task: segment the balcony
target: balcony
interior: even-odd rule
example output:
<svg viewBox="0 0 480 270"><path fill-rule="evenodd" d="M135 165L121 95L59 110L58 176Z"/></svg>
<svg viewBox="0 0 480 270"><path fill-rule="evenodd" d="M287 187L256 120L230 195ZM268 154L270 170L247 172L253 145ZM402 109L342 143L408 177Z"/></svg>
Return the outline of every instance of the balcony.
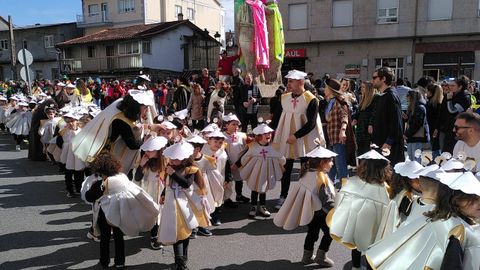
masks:
<svg viewBox="0 0 480 270"><path fill-rule="evenodd" d="M97 14L91 14L86 16L82 15L77 15L77 27L82 28L100 26L109 26L113 25L113 20L109 19L108 15L106 11L103 11Z"/></svg>
<svg viewBox="0 0 480 270"><path fill-rule="evenodd" d="M143 67L142 58L141 54L136 54L132 55L116 56L111 56L100 58L67 59L61 59L62 70L68 73L78 73L101 72L109 72L121 70L125 70Z"/></svg>

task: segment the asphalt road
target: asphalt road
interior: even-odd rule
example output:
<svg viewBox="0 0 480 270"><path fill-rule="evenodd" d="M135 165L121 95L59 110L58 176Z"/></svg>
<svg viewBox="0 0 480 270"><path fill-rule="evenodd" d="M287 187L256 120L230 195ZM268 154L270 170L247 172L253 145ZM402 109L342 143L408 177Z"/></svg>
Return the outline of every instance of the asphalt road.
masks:
<svg viewBox="0 0 480 270"><path fill-rule="evenodd" d="M63 175L59 175L57 168L48 162L35 162L27 160L26 145L21 152L16 152L12 137L0 134L0 270L27 269L100 269L96 265L99 258L99 244L85 238L91 221L91 208L79 198L66 198ZM306 228L299 228L293 231L286 231L275 226L271 218L247 219L249 205L242 205L237 209L227 209L223 211L222 226L212 227L213 237L200 237L190 242L189 253L189 266L191 270L204 269L232 270L247 269L318 269L315 265L304 266L299 263L303 252L303 244ZM164 250L156 251L149 249L149 232L137 237L126 237L126 269L171 269L174 261L172 247L168 246ZM328 254L335 262L333 269L350 269L350 251L333 242ZM275 189L267 194L267 206L271 211L280 191L279 182ZM250 194L244 187L244 194ZM113 244L111 250L113 263Z"/></svg>

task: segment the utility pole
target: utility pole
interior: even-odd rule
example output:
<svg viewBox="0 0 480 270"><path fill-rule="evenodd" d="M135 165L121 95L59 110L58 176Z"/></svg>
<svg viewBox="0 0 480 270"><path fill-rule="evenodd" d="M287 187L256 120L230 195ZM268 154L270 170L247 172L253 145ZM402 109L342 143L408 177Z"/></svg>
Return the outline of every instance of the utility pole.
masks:
<svg viewBox="0 0 480 270"><path fill-rule="evenodd" d="M11 55L11 63L12 79L15 80L17 79L16 68L16 60L17 62L16 55L16 50L14 36L13 29L13 25L11 16L9 14L8 18L9 30L9 39Z"/></svg>

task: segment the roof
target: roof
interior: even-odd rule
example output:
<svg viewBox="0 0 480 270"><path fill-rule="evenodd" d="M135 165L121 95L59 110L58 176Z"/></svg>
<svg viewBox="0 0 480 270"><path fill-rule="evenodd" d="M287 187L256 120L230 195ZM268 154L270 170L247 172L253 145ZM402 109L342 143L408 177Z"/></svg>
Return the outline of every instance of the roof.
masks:
<svg viewBox="0 0 480 270"><path fill-rule="evenodd" d="M100 42L139 39L146 37L163 33L169 31L182 25L188 26L199 33L203 33L203 37L206 37L203 31L188 20L183 20L179 21L174 21L143 25L135 25L126 27L105 29L95 33L81 37L73 39L57 44L59 47L65 46L85 44ZM208 37L213 41L217 41L209 35Z"/></svg>
<svg viewBox="0 0 480 270"><path fill-rule="evenodd" d="M33 25L19 26L14 26L14 30L22 30L38 28L52 27L64 25L76 25L76 22L67 22L63 23L45 24L40 24L38 23Z"/></svg>

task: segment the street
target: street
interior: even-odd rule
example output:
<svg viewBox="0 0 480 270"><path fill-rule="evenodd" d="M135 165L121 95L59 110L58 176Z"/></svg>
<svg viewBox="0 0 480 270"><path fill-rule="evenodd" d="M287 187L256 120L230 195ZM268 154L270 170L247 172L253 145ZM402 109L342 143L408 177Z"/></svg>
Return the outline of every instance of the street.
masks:
<svg viewBox="0 0 480 270"><path fill-rule="evenodd" d="M0 270L25 269L100 269L97 265L99 257L99 244L88 239L86 235L91 224L91 207L77 198L66 198L63 175L58 175L58 168L49 162L34 162L27 159L27 146L23 146L21 152L16 152L14 143L10 135L0 135L0 204L1 212L0 247ZM202 269L317 269L315 264L304 266L299 262L303 253L303 242L305 237L306 227L298 228L293 231L286 231L273 225L273 217L266 219L257 217L255 220L246 218L251 205L247 204L235 209L223 209L221 226L211 228L214 236L208 237L199 236L190 242L188 267L193 270ZM145 233L138 237L125 237L126 269L171 269L174 262L172 246L168 246L163 250L154 251L150 248L149 233ZM350 269L350 251L334 242L328 254L335 262L333 269ZM280 191L280 181L273 192L267 192L267 206L271 212L275 212L273 207ZM244 195L250 197L250 191L244 186ZM110 249L113 266L113 242ZM294 170L294 179L298 178L298 170Z"/></svg>

